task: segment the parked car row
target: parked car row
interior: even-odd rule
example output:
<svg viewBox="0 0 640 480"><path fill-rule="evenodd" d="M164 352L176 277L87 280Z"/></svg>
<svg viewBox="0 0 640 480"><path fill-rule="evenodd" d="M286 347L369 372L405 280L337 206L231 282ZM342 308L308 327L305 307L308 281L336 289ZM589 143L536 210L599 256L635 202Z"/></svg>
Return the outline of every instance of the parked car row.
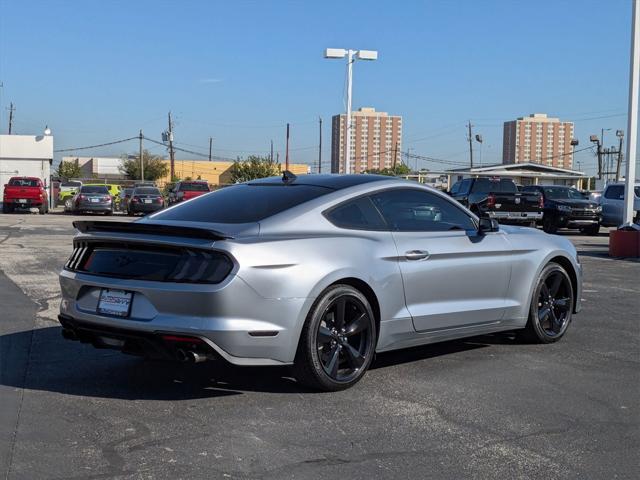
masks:
<svg viewBox="0 0 640 480"><path fill-rule="evenodd" d="M513 180L496 178L468 178L455 183L450 190L449 194L480 217L494 218L502 223L524 224L533 227L540 225L546 233L555 233L562 228L575 228L588 235L597 235L601 226L611 227L623 224L624 183L611 183L601 192L581 192L573 187L556 185L543 185L517 186ZM634 221L640 224L640 184L636 184L634 191Z"/></svg>

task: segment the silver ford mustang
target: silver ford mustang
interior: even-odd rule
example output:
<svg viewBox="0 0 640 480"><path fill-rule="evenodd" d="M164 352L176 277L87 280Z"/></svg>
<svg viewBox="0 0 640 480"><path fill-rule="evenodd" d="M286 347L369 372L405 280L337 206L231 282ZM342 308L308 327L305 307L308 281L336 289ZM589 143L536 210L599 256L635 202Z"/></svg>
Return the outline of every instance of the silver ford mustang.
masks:
<svg viewBox="0 0 640 480"><path fill-rule="evenodd" d="M575 248L567 239L528 228L499 226L494 220L480 219L441 192L415 183L376 175L285 175L224 188L133 222L82 221L73 223L80 233L74 238L74 251L59 276L63 298L59 317L64 337L143 356L197 362L220 358L236 365L292 365L297 379L306 385L323 390L345 389L360 380L373 360L375 353L476 335L513 330L529 341L548 343L560 340L580 305L582 271Z"/></svg>

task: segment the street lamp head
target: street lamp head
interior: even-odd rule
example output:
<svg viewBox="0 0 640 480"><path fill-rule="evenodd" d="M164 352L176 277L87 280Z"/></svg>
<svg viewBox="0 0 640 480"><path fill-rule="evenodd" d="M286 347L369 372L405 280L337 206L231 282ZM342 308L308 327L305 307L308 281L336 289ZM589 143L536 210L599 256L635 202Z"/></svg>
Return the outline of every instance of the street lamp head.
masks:
<svg viewBox="0 0 640 480"><path fill-rule="evenodd" d="M483 143L483 138L481 134L477 134L476 133L475 138L478 143Z"/></svg>
<svg viewBox="0 0 640 480"><path fill-rule="evenodd" d="M378 56L378 52L377 51L367 50L359 50L356 55L359 60L377 60Z"/></svg>
<svg viewBox="0 0 640 480"><path fill-rule="evenodd" d="M51 129L47 126L45 126L44 135L51 135Z"/></svg>
<svg viewBox="0 0 640 480"><path fill-rule="evenodd" d="M577 139L572 139L570 143L571 146L575 146L579 145L579 140Z"/></svg>
<svg viewBox="0 0 640 480"><path fill-rule="evenodd" d="M326 49L325 50L324 57L327 58L334 59L343 58L347 55L347 51L344 49L328 48Z"/></svg>
<svg viewBox="0 0 640 480"><path fill-rule="evenodd" d="M596 135L591 135L590 137L590 141L594 143L599 143L599 137Z"/></svg>
<svg viewBox="0 0 640 480"><path fill-rule="evenodd" d="M624 137L624 130L616 130L616 136L621 138Z"/></svg>

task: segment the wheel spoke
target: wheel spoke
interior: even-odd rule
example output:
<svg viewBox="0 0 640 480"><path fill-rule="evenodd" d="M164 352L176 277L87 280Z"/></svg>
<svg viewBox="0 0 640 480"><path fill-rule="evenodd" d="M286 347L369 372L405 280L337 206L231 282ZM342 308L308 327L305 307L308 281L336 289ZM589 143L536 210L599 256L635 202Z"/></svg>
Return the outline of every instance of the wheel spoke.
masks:
<svg viewBox="0 0 640 480"><path fill-rule="evenodd" d="M366 313L363 313L360 315L346 326L345 327L345 335L350 336L357 334L367 329L368 325L369 325L368 321L368 317Z"/></svg>
<svg viewBox="0 0 640 480"><path fill-rule="evenodd" d="M325 326L321 325L319 328L318 333L318 343L325 344L325 343L329 343L334 337L333 333Z"/></svg>
<svg viewBox="0 0 640 480"><path fill-rule="evenodd" d="M549 306L545 305L539 310L538 315L540 325L542 328L546 328L544 326L547 321L549 317L551 312L551 308Z"/></svg>
<svg viewBox="0 0 640 480"><path fill-rule="evenodd" d="M555 297L558 293L559 290L562 283L563 277L560 273L556 272L556 273L549 277L549 279L553 279L551 284L549 288L551 296Z"/></svg>
<svg viewBox="0 0 640 480"><path fill-rule="evenodd" d="M342 345L348 362L352 368L357 369L361 367L364 363L365 359L363 355L357 350L345 341Z"/></svg>
<svg viewBox="0 0 640 480"><path fill-rule="evenodd" d="M543 300L547 300L550 294L548 286L543 282L541 286L540 294L542 295L543 299Z"/></svg>
<svg viewBox="0 0 640 480"><path fill-rule="evenodd" d="M339 354L340 350L338 344L336 344L329 353L329 362L325 367L327 372L332 378L336 378L337 376L339 364Z"/></svg>
<svg viewBox="0 0 640 480"><path fill-rule="evenodd" d="M558 309L564 312L570 309L570 298L566 297L563 298L559 298L555 300L555 304Z"/></svg>
<svg viewBox="0 0 640 480"><path fill-rule="evenodd" d="M560 329L561 325L561 321L560 320L557 316L555 312L554 308L550 308L550 312L551 324L550 326L553 332L557 333Z"/></svg>
<svg viewBox="0 0 640 480"><path fill-rule="evenodd" d="M343 328L345 323L346 299L340 297L336 303L336 310L335 325L337 329Z"/></svg>

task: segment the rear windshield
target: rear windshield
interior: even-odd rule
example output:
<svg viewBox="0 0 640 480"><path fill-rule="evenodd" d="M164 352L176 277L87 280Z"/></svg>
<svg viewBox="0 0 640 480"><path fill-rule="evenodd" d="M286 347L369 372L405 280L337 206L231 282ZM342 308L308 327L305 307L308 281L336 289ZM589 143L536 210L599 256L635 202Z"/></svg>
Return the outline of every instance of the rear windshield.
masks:
<svg viewBox="0 0 640 480"><path fill-rule="evenodd" d="M572 188L564 187L544 187L544 193L547 198L554 199L573 199L584 200L586 196L576 189Z"/></svg>
<svg viewBox="0 0 640 480"><path fill-rule="evenodd" d="M160 195L160 193L159 189L155 188L148 187L146 188L138 188L134 190L133 194L136 195Z"/></svg>
<svg viewBox="0 0 640 480"><path fill-rule="evenodd" d="M478 178L475 182L472 189L472 193L517 193L517 187L513 181L506 179L500 179Z"/></svg>
<svg viewBox="0 0 640 480"><path fill-rule="evenodd" d="M81 193L90 194L108 194L109 192L108 188L105 186L85 186L81 187Z"/></svg>
<svg viewBox="0 0 640 480"><path fill-rule="evenodd" d="M38 180L32 179L11 179L9 183L9 186L30 187L38 187Z"/></svg>
<svg viewBox="0 0 640 480"><path fill-rule="evenodd" d="M83 184L81 182L71 181L67 182L63 182L61 185L61 187L79 187Z"/></svg>
<svg viewBox="0 0 640 480"><path fill-rule="evenodd" d="M333 191L327 188L307 185L252 185L242 184L227 187L199 197L154 215L153 218L159 220L170 220L221 223L249 223L256 222Z"/></svg>
<svg viewBox="0 0 640 480"><path fill-rule="evenodd" d="M208 183L204 183L200 182L198 183L181 183L179 187L180 192L181 191L209 191Z"/></svg>

